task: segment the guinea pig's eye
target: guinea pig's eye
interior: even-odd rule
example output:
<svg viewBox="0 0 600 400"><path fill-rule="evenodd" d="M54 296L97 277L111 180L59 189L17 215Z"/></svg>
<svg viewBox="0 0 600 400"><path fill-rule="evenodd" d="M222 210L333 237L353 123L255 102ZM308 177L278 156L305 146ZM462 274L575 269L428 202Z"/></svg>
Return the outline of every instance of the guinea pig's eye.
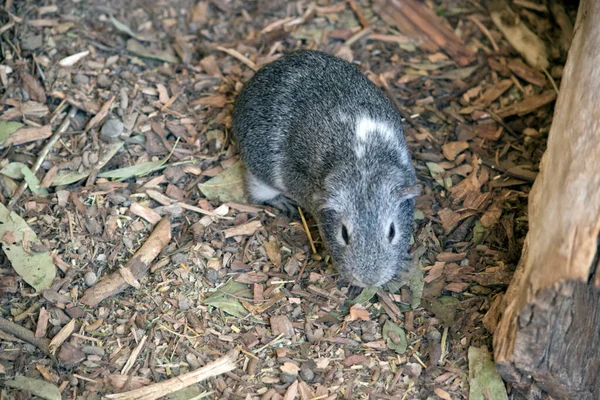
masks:
<svg viewBox="0 0 600 400"><path fill-rule="evenodd" d="M341 235L345 245L348 245L349 243L349 236L347 227L343 224L342 223L341 231Z"/></svg>
<svg viewBox="0 0 600 400"><path fill-rule="evenodd" d="M390 244L392 242L395 236L395 226L393 222L392 222L389 227L388 236L388 240L389 238Z"/></svg>

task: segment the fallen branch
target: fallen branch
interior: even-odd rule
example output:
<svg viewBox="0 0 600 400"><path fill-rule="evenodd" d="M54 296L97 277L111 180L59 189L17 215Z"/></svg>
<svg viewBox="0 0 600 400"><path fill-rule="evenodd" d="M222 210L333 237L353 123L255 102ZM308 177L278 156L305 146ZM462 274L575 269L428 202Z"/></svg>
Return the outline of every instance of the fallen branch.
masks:
<svg viewBox="0 0 600 400"><path fill-rule="evenodd" d="M141 247L123 268L129 271L134 278L139 281L148 272L151 263L168 243L171 239L171 227L168 216L165 216L156 226L152 233ZM122 271L116 271L106 278L100 281L94 286L88 289L81 298L81 302L89 306L95 306L105 299L123 291L130 286L123 277Z"/></svg>
<svg viewBox="0 0 600 400"><path fill-rule="evenodd" d="M48 355L50 354L49 348L50 340L43 338L39 338L35 336L34 332L30 331L23 327L10 321L0 317L0 330L28 343L31 344L39 349L43 352Z"/></svg>
<svg viewBox="0 0 600 400"><path fill-rule="evenodd" d="M109 399L130 400L152 400L169 394L182 389L199 382L231 371L235 368L237 359L239 352L236 350L232 350L224 356L194 371L175 377L163 382L153 384L145 387L122 393L106 395L105 397Z"/></svg>

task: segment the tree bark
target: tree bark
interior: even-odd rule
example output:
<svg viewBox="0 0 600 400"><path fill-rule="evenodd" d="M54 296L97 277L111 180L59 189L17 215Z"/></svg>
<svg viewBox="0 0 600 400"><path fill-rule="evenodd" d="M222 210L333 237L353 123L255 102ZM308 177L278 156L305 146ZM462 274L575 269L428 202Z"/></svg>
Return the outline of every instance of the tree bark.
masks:
<svg viewBox="0 0 600 400"><path fill-rule="evenodd" d="M516 273L503 300L505 308L494 335L494 353L497 366L504 379L525 390L538 387L555 399L600 399L600 274L598 270L600 250L600 0L581 0L579 7L573 38L562 80L546 151L542 159L540 171L529 197L529 229Z"/></svg>

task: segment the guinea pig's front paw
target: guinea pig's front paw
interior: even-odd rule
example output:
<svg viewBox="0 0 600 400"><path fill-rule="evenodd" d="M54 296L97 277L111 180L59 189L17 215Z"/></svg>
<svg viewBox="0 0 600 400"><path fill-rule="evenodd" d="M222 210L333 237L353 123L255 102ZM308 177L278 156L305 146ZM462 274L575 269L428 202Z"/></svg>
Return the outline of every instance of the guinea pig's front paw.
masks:
<svg viewBox="0 0 600 400"><path fill-rule="evenodd" d="M292 200L285 196L281 194L269 200L265 203L281 211L287 215L291 219L299 219L300 217L297 207L297 204Z"/></svg>

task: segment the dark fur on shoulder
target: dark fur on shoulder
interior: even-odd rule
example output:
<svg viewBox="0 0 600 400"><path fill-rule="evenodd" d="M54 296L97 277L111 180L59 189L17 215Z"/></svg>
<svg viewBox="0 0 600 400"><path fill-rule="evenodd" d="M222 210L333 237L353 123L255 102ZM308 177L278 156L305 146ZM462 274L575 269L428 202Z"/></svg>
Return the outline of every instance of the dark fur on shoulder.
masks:
<svg viewBox="0 0 600 400"><path fill-rule="evenodd" d="M406 268L407 253L413 225L414 197L418 195L416 176L406 144L399 113L383 92L350 63L322 52L302 50L284 56L260 69L239 94L234 105L233 132L239 144L240 152L247 169L247 187L250 199L255 202L269 204L289 212L298 204L311 213L317 221L326 245L341 273L359 286L384 284Z"/></svg>

